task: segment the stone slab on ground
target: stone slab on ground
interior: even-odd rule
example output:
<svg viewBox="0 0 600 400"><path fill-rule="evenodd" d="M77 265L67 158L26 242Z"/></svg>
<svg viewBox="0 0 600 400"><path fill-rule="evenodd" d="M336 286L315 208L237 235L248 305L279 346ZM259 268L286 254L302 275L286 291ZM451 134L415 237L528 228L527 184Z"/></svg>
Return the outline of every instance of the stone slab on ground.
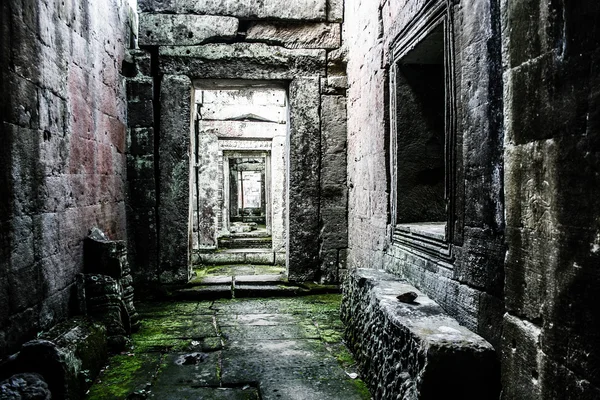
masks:
<svg viewBox="0 0 600 400"><path fill-rule="evenodd" d="M202 399L221 400L260 400L257 388L232 388L210 387L197 387L175 386L161 386L156 389L156 391L152 392L149 398L161 399L178 400Z"/></svg>
<svg viewBox="0 0 600 400"><path fill-rule="evenodd" d="M357 269L349 273L344 286L344 295L342 305L342 320L347 326L345 334L347 342L354 354L370 388L377 398L386 399L407 398L416 399L460 398L465 399L497 399L500 393L498 362L493 348L489 343L448 316L439 305L412 286L393 275L372 269ZM419 296L411 303L400 302L396 297L407 292L414 292Z"/></svg>
<svg viewBox="0 0 600 400"><path fill-rule="evenodd" d="M190 352L186 353L174 353L166 354L157 378L155 382L156 386L188 385L193 386L208 386L219 387L219 381L218 370L220 362L220 352L212 352L208 353L202 352Z"/></svg>
<svg viewBox="0 0 600 400"><path fill-rule="evenodd" d="M285 275L276 275L272 274L266 275L236 275L235 280L236 285L249 283L250 284L258 284L256 285L264 284L282 282L286 281Z"/></svg>

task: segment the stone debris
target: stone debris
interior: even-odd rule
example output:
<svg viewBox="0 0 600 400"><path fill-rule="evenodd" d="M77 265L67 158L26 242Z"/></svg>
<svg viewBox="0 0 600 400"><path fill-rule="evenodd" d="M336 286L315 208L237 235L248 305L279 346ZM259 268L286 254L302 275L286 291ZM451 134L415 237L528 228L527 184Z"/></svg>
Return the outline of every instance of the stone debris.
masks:
<svg viewBox="0 0 600 400"><path fill-rule="evenodd" d="M51 394L46 383L41 375L34 373L21 373L11 376L10 378L0 382L0 399L7 400L51 400Z"/></svg>
<svg viewBox="0 0 600 400"><path fill-rule="evenodd" d="M412 292L406 292L397 296L396 298L400 301L404 303L414 303L415 300L418 296L418 294L414 292L410 291Z"/></svg>

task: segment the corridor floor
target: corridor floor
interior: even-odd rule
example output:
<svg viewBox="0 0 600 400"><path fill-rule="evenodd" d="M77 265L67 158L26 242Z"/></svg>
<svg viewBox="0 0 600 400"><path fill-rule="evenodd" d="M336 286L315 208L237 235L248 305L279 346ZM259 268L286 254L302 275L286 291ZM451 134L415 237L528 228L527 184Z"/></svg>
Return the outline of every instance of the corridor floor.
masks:
<svg viewBox="0 0 600 400"><path fill-rule="evenodd" d="M254 299L238 299L192 302L148 303L138 305L142 321L141 330L132 336L132 345L129 350L111 358L106 368L88 393L88 399L189 399L334 400L369 400L370 396L363 382L355 377L354 360L342 342L342 326L339 316L340 294L288 298Z"/></svg>

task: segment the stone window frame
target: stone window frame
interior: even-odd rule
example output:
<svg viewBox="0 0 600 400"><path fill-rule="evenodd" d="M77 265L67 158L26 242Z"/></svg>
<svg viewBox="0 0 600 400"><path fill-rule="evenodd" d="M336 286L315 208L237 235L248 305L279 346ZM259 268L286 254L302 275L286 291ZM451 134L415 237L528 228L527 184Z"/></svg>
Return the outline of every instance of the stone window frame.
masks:
<svg viewBox="0 0 600 400"><path fill-rule="evenodd" d="M390 133L390 191L391 243L441 262L451 269L455 257L452 246L462 244L462 216L458 211L462 201L457 183L457 176L461 170L462 160L459 145L461 138L457 129L457 114L455 72L454 29L451 3L442 0L422 9L413 19L397 36L390 46L390 57L391 61L389 87ZM397 84L396 77L402 59L441 24L444 32L444 58L446 99L445 132L445 198L447 202L445 233L441 236L438 232L428 231L424 229L415 229L414 224L397 222L398 193L397 124L396 92Z"/></svg>

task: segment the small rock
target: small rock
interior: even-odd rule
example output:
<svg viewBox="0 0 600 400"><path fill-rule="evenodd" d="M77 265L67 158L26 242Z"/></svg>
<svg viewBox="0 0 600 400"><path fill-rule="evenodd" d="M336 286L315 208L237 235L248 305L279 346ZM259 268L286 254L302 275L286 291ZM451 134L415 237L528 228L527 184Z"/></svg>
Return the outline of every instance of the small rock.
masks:
<svg viewBox="0 0 600 400"><path fill-rule="evenodd" d="M0 398L8 400L47 400L51 399L51 394L46 383L41 375L34 373L22 373L11 376L9 379L0 382Z"/></svg>
<svg viewBox="0 0 600 400"><path fill-rule="evenodd" d="M397 296L396 298L400 301L406 303L413 303L414 301L418 296L418 294L414 292L410 291L412 292L406 292Z"/></svg>

